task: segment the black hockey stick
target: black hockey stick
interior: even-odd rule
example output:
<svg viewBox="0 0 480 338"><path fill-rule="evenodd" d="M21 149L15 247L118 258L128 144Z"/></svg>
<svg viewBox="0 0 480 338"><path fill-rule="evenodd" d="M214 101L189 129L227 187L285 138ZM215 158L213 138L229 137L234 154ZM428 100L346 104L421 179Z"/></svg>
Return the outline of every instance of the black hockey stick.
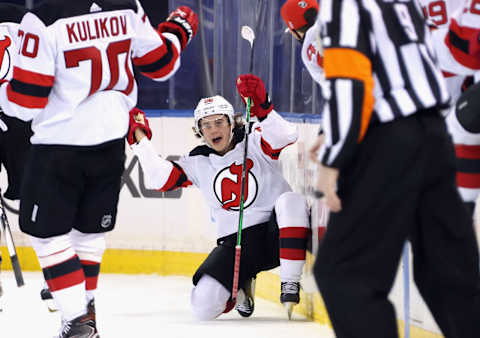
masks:
<svg viewBox="0 0 480 338"><path fill-rule="evenodd" d="M248 96L246 110L246 119L244 141L244 151L242 171L241 182L240 207L239 210L239 220L237 236L237 243L235 249L235 254L234 271L232 293L232 300L235 301L238 293L238 287L241 251L241 235L243 222L244 204L244 196L246 180L248 145L248 139L250 118L251 98ZM249 72L253 73L253 66L254 44L255 34L251 27L244 25L241 29L241 34L242 38L248 41L251 45L250 62Z"/></svg>
<svg viewBox="0 0 480 338"><path fill-rule="evenodd" d="M19 287L23 286L24 282L22 273L13 239L7 217L5 203L3 199L2 193L0 188L0 204L1 214L0 216L1 220L6 243L15 277L18 288Z"/></svg>

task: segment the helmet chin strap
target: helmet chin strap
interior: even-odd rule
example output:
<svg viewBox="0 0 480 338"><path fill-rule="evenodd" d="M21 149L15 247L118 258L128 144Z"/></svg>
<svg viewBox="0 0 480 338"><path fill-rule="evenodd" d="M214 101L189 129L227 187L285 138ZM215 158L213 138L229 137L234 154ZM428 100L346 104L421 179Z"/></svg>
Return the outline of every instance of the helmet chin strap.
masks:
<svg viewBox="0 0 480 338"><path fill-rule="evenodd" d="M292 31L296 37L298 41L302 44L303 44L305 36L305 33L302 38L299 33L298 33L296 29L293 29Z"/></svg>

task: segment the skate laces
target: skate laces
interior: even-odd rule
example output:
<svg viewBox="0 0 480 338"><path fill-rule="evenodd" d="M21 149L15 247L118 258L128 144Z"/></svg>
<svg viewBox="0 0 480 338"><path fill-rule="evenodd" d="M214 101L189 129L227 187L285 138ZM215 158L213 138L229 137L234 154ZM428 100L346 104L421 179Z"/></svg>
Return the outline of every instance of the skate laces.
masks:
<svg viewBox="0 0 480 338"><path fill-rule="evenodd" d="M234 308L237 310L245 312L249 312L252 311L252 305L251 307L250 297L246 297L244 301L241 303L237 303L236 307Z"/></svg>
<svg viewBox="0 0 480 338"><path fill-rule="evenodd" d="M66 336L69 332L71 328L71 321L63 321L62 319L62 325L61 332L59 336L59 338L66 337Z"/></svg>
<svg viewBox="0 0 480 338"><path fill-rule="evenodd" d="M297 282L282 282L281 285L281 292L285 294L295 294L299 293L299 283Z"/></svg>
<svg viewBox="0 0 480 338"><path fill-rule="evenodd" d="M246 294L243 290L240 290L237 297L237 303L235 307L236 310L244 312L251 312L252 310L252 306L251 297Z"/></svg>

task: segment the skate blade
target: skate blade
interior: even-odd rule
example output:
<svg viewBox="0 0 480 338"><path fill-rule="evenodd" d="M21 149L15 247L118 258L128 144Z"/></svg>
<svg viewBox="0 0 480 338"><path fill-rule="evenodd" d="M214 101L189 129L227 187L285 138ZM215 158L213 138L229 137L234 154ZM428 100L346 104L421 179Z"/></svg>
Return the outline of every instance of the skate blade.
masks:
<svg viewBox="0 0 480 338"><path fill-rule="evenodd" d="M298 304L297 303L291 302L287 302L283 303L287 311L288 319L291 320L293 309L294 306Z"/></svg>
<svg viewBox="0 0 480 338"><path fill-rule="evenodd" d="M58 309L54 300L52 299L47 299L49 300L44 300L46 304L49 311L50 312L54 312L58 311Z"/></svg>

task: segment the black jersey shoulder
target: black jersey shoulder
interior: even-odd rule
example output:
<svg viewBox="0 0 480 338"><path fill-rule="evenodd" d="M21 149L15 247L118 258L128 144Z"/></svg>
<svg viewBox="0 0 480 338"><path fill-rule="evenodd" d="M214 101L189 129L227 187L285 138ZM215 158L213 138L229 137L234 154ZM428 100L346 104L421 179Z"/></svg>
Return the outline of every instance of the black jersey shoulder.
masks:
<svg viewBox="0 0 480 338"><path fill-rule="evenodd" d="M32 12L43 21L46 26L49 26L59 19L89 14L91 6L95 3L101 8L103 12L126 9L131 9L137 12L138 8L135 0L77 0L73 1L57 0L46 0L34 8Z"/></svg>
<svg viewBox="0 0 480 338"><path fill-rule="evenodd" d="M26 11L24 7L15 4L5 3L0 3L0 23L5 22L9 22L20 23Z"/></svg>
<svg viewBox="0 0 480 338"><path fill-rule="evenodd" d="M217 154L217 152L208 146L206 145L202 145L195 147L189 154L189 156L204 156L208 157L211 154Z"/></svg>

